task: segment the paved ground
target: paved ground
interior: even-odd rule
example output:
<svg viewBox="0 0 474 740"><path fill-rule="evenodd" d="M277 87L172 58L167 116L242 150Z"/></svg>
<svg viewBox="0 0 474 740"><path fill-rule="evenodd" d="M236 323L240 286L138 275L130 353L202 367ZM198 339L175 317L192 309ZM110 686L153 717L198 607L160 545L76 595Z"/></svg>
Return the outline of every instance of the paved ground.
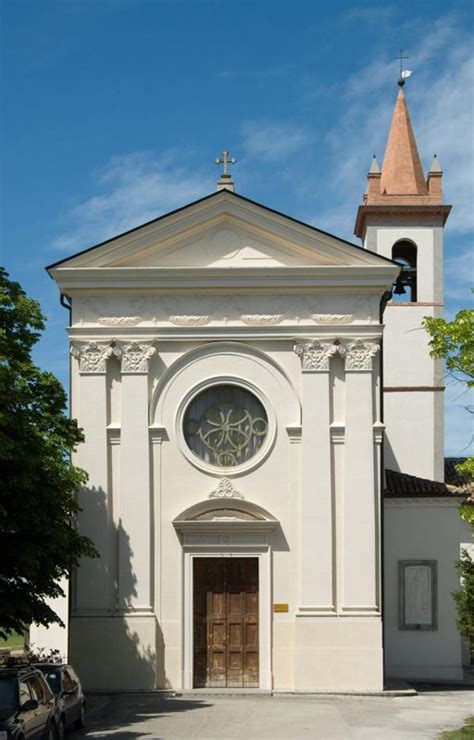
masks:
<svg viewBox="0 0 474 740"><path fill-rule="evenodd" d="M426 686L417 696L389 697L308 696L304 697L252 696L193 696L177 697L155 694L126 694L108 697L91 697L87 731L68 734L69 740L78 740L82 737L121 740L133 740L137 738L169 739L178 738L220 739L243 738L257 740L261 738L343 740L355 738L361 740L434 739L441 730L460 726L466 717L474 714L474 690L431 690Z"/></svg>

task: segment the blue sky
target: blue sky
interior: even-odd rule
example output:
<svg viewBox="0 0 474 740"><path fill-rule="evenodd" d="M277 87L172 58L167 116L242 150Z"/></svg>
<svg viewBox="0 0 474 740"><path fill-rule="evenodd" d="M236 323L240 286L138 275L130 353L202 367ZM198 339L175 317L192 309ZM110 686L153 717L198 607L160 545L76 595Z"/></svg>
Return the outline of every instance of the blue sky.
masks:
<svg viewBox="0 0 474 740"><path fill-rule="evenodd" d="M59 305L57 291L43 266L213 191L218 174L214 159L226 146L239 160L233 171L238 192L352 241L355 213L365 187L365 177L373 152L381 162L396 94L397 64L392 58L402 46L411 57L407 65L414 72L405 89L425 171L435 151L443 167L446 202L455 204L446 229L445 296L448 317L467 304L473 275L471 243L474 217L473 71L473 2L448 3L434 0L388 3L317 2L306 0L1 0L3 109L2 130L1 260L8 270L42 306L49 324L35 354L40 365L67 381L66 313ZM461 389L447 385L447 454L463 454L470 435Z"/></svg>

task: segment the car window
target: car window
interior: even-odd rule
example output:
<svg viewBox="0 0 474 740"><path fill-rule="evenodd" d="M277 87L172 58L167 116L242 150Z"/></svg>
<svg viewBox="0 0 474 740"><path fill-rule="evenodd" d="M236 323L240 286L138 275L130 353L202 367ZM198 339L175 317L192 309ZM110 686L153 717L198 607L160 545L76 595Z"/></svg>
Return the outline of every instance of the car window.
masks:
<svg viewBox="0 0 474 740"><path fill-rule="evenodd" d="M47 683L53 694L58 695L61 691L61 672L59 668L55 668L44 666L38 666L38 668L42 673Z"/></svg>
<svg viewBox="0 0 474 740"><path fill-rule="evenodd" d="M74 670L71 666L67 666L67 671L70 676L75 684L79 684L80 682L78 677Z"/></svg>
<svg viewBox="0 0 474 740"><path fill-rule="evenodd" d="M0 680L0 712L14 710L16 705L16 680L11 678L9 679L4 679ZM29 697L29 691L28 693L28 699Z"/></svg>
<svg viewBox="0 0 474 740"><path fill-rule="evenodd" d="M74 689L74 683L69 674L67 670L63 669L63 688L65 691L69 691Z"/></svg>
<svg viewBox="0 0 474 740"><path fill-rule="evenodd" d="M37 679L41 685L42 691L44 696L47 700L51 700L55 697L44 675L42 673L38 675L37 674Z"/></svg>
<svg viewBox="0 0 474 740"><path fill-rule="evenodd" d="M20 679L19 686L19 701L21 706L27 701L31 699L31 696L28 684L24 681Z"/></svg>
<svg viewBox="0 0 474 740"><path fill-rule="evenodd" d="M44 699L43 690L41 685L38 679L34 676L29 676L26 680L30 689L32 698L37 700L38 702L42 702Z"/></svg>

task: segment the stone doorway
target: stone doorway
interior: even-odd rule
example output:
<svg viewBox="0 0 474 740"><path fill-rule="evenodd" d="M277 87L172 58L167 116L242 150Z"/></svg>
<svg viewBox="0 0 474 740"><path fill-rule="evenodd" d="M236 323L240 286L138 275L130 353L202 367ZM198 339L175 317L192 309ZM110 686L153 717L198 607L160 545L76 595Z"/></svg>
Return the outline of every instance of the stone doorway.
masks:
<svg viewBox="0 0 474 740"><path fill-rule="evenodd" d="M194 654L193 682L194 688L259 688L259 558L239 557L222 558L208 557L195 557L193 569L193 650Z"/></svg>

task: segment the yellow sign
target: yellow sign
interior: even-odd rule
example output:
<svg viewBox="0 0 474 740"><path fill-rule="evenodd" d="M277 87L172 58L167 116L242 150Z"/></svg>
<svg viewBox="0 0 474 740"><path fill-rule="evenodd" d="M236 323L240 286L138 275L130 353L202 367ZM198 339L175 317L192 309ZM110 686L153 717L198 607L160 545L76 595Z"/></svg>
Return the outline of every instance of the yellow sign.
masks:
<svg viewBox="0 0 474 740"><path fill-rule="evenodd" d="M273 606L273 611L281 613L282 612L288 612L289 610L289 605L284 603L275 603Z"/></svg>

